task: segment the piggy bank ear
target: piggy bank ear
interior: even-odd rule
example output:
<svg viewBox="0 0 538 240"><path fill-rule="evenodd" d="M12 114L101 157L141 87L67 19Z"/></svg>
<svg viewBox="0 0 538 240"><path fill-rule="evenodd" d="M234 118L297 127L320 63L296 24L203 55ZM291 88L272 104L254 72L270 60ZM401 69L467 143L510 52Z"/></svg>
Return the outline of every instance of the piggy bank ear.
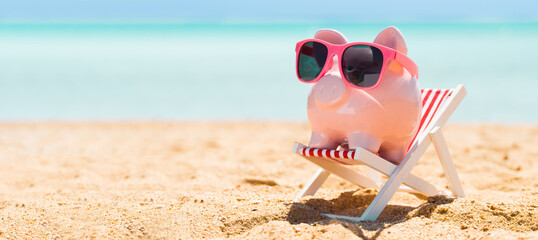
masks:
<svg viewBox="0 0 538 240"><path fill-rule="evenodd" d="M376 38L375 37L374 43L389 47L390 48L397 50L405 54L407 54L407 48L405 40L402 34L396 27L392 26L386 28L380 32Z"/></svg>
<svg viewBox="0 0 538 240"><path fill-rule="evenodd" d="M317 31L315 35L315 39L318 39L326 41L333 44L343 44L347 43L347 40L344 35L339 32L335 30L329 29L324 29Z"/></svg>

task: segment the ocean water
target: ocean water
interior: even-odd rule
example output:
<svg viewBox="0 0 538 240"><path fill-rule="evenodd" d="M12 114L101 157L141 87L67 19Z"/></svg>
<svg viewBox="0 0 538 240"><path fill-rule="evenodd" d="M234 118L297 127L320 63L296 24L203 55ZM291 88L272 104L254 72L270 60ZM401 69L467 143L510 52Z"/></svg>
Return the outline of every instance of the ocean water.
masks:
<svg viewBox="0 0 538 240"><path fill-rule="evenodd" d="M391 24L349 24L134 24L124 25L102 24L0 24L0 121L79 120L188 120L263 120L306 121L306 99L311 86L297 81L295 74L295 42L313 36L317 29L332 28L344 33L349 41L372 41L381 30ZM395 24L405 36L409 51L408 55L417 63L420 71L419 83L422 88L449 88L461 83L467 87L468 95L452 117L451 122L538 123L538 65L536 59L538 55L538 23L408 23Z"/></svg>

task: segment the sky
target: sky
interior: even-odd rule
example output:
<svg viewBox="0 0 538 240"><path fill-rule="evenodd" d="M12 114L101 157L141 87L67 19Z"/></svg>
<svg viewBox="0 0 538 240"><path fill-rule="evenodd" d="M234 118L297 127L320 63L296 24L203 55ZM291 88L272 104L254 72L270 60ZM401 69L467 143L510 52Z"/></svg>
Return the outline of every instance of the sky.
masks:
<svg viewBox="0 0 538 240"><path fill-rule="evenodd" d="M137 0L0 0L0 23L59 22L84 23L88 22L107 23L126 23L155 22L159 23L204 22L345 22L378 22L391 21L414 22L421 21L444 22L472 21L479 22L512 21L534 22L538 20L538 0L488 1L457 0L445 1L420 0L352 1L345 0L337 1L318 0L304 1L278 0L261 1L233 0L180 1L162 0L141 1Z"/></svg>

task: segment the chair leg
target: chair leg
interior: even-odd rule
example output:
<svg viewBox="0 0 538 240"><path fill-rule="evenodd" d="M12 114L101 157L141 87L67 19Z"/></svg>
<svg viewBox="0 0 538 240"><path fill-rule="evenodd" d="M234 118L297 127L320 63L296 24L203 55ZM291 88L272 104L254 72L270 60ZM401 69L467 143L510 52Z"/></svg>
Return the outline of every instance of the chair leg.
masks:
<svg viewBox="0 0 538 240"><path fill-rule="evenodd" d="M441 129L437 127L430 132L430 137L433 144L435 148L447 179L449 187L452 193L455 197L459 197L461 198L465 197L464 191L457 173L449 151L443 136Z"/></svg>
<svg viewBox="0 0 538 240"><path fill-rule="evenodd" d="M296 197L294 201L296 202L300 200L303 196L310 196L314 195L321 186L326 180L330 174L331 173L327 171L320 167L307 184Z"/></svg>
<svg viewBox="0 0 538 240"><path fill-rule="evenodd" d="M374 154L368 151L363 149L359 149L358 155L355 155L356 159L355 160L362 162L370 168L375 169L386 176L390 177L397 167L397 166ZM415 192L417 191L421 194L429 196L439 195L439 190L435 186L412 174L410 174L405 177L404 184L415 190L403 187L406 191ZM382 186L379 181L374 179L376 186L375 188L379 189L383 187ZM408 152L414 152L417 146L415 146Z"/></svg>
<svg viewBox="0 0 538 240"><path fill-rule="evenodd" d="M411 155L407 155L394 171L391 176L387 181L376 197L369 206L360 218L360 220L367 220L372 221L376 220L389 201L399 188L411 171L416 164L420 157L424 153L431 141L429 138L425 138Z"/></svg>
<svg viewBox="0 0 538 240"><path fill-rule="evenodd" d="M370 178L358 173L354 170L342 165L342 164L327 160L322 158L314 157L304 157L329 172L341 178L364 188L378 188L379 186L373 181Z"/></svg>

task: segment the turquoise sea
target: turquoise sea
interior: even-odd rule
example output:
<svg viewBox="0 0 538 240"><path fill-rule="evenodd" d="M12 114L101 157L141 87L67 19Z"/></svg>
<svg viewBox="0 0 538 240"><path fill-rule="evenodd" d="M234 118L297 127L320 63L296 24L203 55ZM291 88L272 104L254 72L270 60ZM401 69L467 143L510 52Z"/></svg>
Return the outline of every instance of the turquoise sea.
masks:
<svg viewBox="0 0 538 240"><path fill-rule="evenodd" d="M296 41L312 37L317 29L332 28L345 34L350 41L372 41L385 26L396 25L406 38L410 56L420 68L419 84L425 88L451 88L462 82L468 90L468 95L451 120L455 122L538 123L538 23L417 23L395 24L376 23L332 24L203 24L0 24L0 121L80 120L84 121L135 120L265 120L306 121L306 100L310 86L296 80L294 66Z"/></svg>

